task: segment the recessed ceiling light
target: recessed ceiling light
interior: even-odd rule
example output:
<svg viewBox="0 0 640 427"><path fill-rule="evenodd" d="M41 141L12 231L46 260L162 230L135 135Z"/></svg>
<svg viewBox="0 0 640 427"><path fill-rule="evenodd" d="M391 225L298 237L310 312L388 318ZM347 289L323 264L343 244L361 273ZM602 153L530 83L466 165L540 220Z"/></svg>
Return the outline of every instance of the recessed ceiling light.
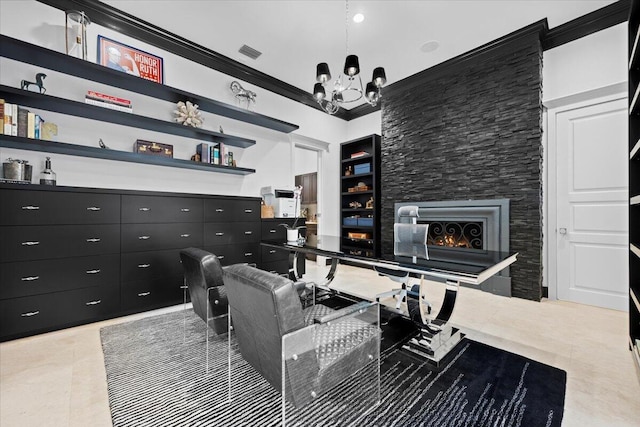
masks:
<svg viewBox="0 0 640 427"><path fill-rule="evenodd" d="M439 42L435 40L430 40L423 44L420 48L421 51L425 53L433 52L439 48Z"/></svg>
<svg viewBox="0 0 640 427"><path fill-rule="evenodd" d="M360 23L364 21L364 16L362 13L358 13L353 16L353 21L356 23Z"/></svg>

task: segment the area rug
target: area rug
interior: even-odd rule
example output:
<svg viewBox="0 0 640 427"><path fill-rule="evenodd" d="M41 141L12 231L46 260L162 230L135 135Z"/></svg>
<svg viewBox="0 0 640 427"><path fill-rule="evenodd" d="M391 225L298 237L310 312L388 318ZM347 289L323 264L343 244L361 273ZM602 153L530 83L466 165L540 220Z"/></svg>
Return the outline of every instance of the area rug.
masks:
<svg viewBox="0 0 640 427"><path fill-rule="evenodd" d="M391 427L434 426L560 426L562 422L566 379L566 372L521 356L466 339L437 367L408 353L399 346L389 344L389 335L383 330L384 350L381 355L381 403L367 413L355 408L353 396L359 393L375 393L374 381L364 378L349 381L349 386L326 398L322 397L298 411L289 407L287 425L306 426L378 426ZM137 426L281 426L280 396L234 349L231 354L234 389L233 403L227 403L228 389L226 370L229 358L227 338L210 336L208 374L205 368L205 325L190 309L103 328L101 334L107 377L110 407L114 427Z"/></svg>

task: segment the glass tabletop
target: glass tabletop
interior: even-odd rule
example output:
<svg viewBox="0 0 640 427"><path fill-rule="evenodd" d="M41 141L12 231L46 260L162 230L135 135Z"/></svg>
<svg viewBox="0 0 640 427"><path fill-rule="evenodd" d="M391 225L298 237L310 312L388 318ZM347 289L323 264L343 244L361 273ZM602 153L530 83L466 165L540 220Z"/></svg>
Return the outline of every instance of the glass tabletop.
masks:
<svg viewBox="0 0 640 427"><path fill-rule="evenodd" d="M370 266L395 269L444 277L452 276L457 280L473 283L478 283L514 262L518 253L500 252L474 249L452 248L440 246L405 244L396 246L395 254L388 255L377 258L370 258L346 253L340 250L341 238L337 236L330 236L320 235L314 243L306 242L302 243L275 241L262 241L263 245L281 248L302 253L311 253L332 258L342 259Z"/></svg>

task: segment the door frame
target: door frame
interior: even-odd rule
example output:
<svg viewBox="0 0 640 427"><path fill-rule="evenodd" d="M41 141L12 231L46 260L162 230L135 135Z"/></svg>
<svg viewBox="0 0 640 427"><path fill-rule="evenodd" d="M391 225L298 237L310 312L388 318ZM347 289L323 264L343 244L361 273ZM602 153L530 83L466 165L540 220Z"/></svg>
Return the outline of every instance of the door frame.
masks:
<svg viewBox="0 0 640 427"><path fill-rule="evenodd" d="M578 109L623 99L626 100L628 96L627 87L625 82L558 99L543 102L543 195L543 245L543 287L547 287L548 296L549 300L557 300L558 293L557 272L558 264L557 241L558 237L557 230L558 197L557 184L558 155L557 150L557 115L563 113Z"/></svg>

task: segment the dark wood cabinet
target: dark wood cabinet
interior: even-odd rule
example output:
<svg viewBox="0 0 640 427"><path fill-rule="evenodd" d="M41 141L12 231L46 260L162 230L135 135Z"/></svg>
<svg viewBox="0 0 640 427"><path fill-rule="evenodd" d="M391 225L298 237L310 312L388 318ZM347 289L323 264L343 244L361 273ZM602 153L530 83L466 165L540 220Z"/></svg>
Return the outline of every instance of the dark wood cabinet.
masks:
<svg viewBox="0 0 640 427"><path fill-rule="evenodd" d="M341 249L346 253L368 257L379 257L381 252L380 197L380 184L381 140L378 134L365 137L346 142L341 144L340 164L341 174L340 206L341 212Z"/></svg>
<svg viewBox="0 0 640 427"><path fill-rule="evenodd" d="M289 252L285 250L269 249L261 246L260 250L261 254L261 261L258 267L264 270L283 275L288 275L289 269ZM286 224L292 227L295 222L298 226L305 224L304 220L298 218L297 223L295 218L274 218L272 219L262 219L261 230L261 240L266 241L277 241L282 242L286 241L286 228L281 224ZM296 268L300 276L306 272L305 261L305 257L299 257ZM306 229L302 228L300 232L302 236L306 236Z"/></svg>
<svg viewBox="0 0 640 427"><path fill-rule="evenodd" d="M629 209L629 240L630 244L629 263L629 346L633 353L638 369L640 369L640 0L632 0L628 24L629 70L628 74L629 96L629 119L628 123L629 149L629 194L630 198Z"/></svg>
<svg viewBox="0 0 640 427"><path fill-rule="evenodd" d="M294 176L295 178L295 186L301 185L303 187L301 195L301 204L312 204L317 203L317 172Z"/></svg>
<svg viewBox="0 0 640 427"><path fill-rule="evenodd" d="M117 316L182 303L185 299L182 265L179 256L180 250L188 246L201 247L218 255L224 265L243 262L261 264L260 242L263 231L260 219L260 199L256 197L240 197L64 187L49 187L0 184L0 340L6 340Z"/></svg>

